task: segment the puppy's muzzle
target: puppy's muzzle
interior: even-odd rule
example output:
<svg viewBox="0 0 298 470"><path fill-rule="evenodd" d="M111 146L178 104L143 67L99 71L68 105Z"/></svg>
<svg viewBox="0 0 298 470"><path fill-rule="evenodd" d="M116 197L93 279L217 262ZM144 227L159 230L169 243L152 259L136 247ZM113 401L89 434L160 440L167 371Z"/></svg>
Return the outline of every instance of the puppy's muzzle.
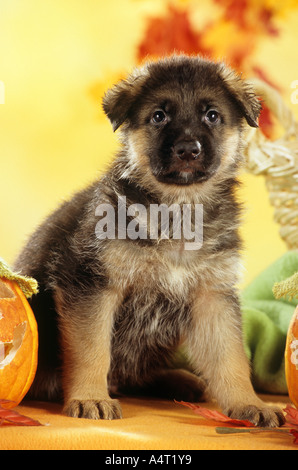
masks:
<svg viewBox="0 0 298 470"><path fill-rule="evenodd" d="M173 150L173 155L180 160L190 162L198 159L201 153L202 148L200 142L196 140L192 140L194 141L181 141L174 145Z"/></svg>

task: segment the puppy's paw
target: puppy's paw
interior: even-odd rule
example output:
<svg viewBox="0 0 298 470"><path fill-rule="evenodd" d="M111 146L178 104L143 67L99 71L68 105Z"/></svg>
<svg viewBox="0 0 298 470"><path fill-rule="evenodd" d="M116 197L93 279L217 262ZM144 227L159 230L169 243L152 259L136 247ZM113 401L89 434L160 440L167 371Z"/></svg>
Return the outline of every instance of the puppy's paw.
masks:
<svg viewBox="0 0 298 470"><path fill-rule="evenodd" d="M68 416L73 417L92 419L105 419L109 420L122 418L122 414L121 407L118 401L113 399L93 400L79 400L75 399L70 401L64 406L64 411Z"/></svg>
<svg viewBox="0 0 298 470"><path fill-rule="evenodd" d="M228 410L226 413L228 416L234 419L248 420L257 426L266 427L278 427L285 423L285 418L281 409L277 407L272 407L264 405L263 406L247 405L238 405Z"/></svg>

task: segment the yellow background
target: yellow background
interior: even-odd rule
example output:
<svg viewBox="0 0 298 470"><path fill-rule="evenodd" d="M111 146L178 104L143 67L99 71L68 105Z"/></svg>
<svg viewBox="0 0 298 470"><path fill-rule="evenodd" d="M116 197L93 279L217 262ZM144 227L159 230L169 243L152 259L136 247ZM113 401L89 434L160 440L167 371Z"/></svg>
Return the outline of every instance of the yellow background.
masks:
<svg viewBox="0 0 298 470"><path fill-rule="evenodd" d="M146 16L161 12L167 2L160 0L53 0L49 1L27 0L0 0L0 80L5 84L5 104L0 104L0 213L1 217L0 236L0 256L11 264L28 235L57 204L100 174L118 146L117 140L107 120L103 119L100 103L95 101L93 89L98 81L109 83L112 77L130 70L136 63L135 48L144 33ZM273 210L269 203L263 178L244 174L241 197L245 202L247 210L242 231L245 243L244 264L246 269L244 283L248 282L259 272L287 250L278 233L279 228L273 221ZM291 83L298 78L298 9L283 18L279 18L281 33L279 38L264 37L260 42L255 55L258 62L262 62L269 75L283 90L283 97L298 119L298 105L291 104ZM204 19L213 13L209 1L199 1Z"/></svg>

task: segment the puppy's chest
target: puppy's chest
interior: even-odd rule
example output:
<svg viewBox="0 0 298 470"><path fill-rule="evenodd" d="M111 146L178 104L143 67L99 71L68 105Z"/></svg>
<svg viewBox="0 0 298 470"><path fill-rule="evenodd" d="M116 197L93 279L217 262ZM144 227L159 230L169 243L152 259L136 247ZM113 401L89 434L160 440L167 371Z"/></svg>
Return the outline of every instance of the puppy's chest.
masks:
<svg viewBox="0 0 298 470"><path fill-rule="evenodd" d="M196 267L193 253L183 250L183 246L180 244L173 245L164 243L157 247L131 246L123 242L122 246L116 246L109 250L109 256L113 250L116 254L107 263L110 280L124 290L130 289L144 291L154 290L165 294L169 296L174 295L174 297L184 295L184 297L194 281L193 271Z"/></svg>
<svg viewBox="0 0 298 470"><path fill-rule="evenodd" d="M182 298L174 300L167 297L156 290L151 290L142 292L136 288L128 294L115 316L111 349L112 356L111 367L111 375L116 382L121 383L140 384L149 377L152 371L164 366L172 356L190 324L190 307L186 299Z"/></svg>

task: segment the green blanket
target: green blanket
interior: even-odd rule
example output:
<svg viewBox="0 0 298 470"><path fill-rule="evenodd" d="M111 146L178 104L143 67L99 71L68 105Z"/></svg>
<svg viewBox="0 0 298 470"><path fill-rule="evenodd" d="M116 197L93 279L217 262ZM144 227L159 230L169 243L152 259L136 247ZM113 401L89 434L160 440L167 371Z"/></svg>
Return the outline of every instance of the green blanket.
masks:
<svg viewBox="0 0 298 470"><path fill-rule="evenodd" d="M263 392L279 394L287 394L287 389L284 368L284 354L286 338L288 327L298 301L294 298L298 291L298 285L293 286L293 282L297 280L298 262L298 251L290 251L275 262L257 277L242 293L242 304L244 339L246 352L251 362L253 384L256 389ZM290 291L287 283L275 284L292 277L292 287ZM276 299L273 293L273 287L277 297L289 293L287 297Z"/></svg>

